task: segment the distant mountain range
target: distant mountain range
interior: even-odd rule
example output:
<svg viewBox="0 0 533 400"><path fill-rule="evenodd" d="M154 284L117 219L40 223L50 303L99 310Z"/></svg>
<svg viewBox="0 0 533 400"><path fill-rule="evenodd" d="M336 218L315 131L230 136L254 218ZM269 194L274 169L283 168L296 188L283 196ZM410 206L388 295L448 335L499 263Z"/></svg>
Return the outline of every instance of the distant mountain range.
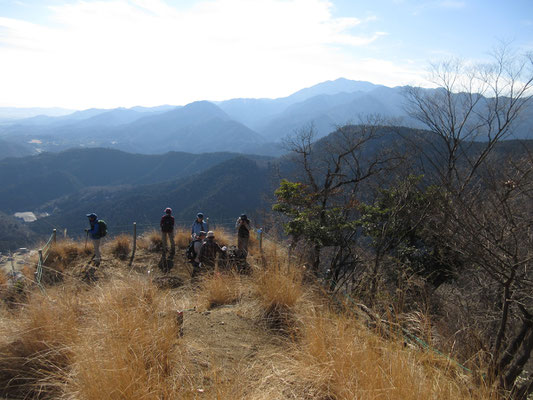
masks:
<svg viewBox="0 0 533 400"><path fill-rule="evenodd" d="M52 228L65 229L73 236L82 234L87 222L84 214L95 211L109 223L110 232L114 234L129 230L133 221L138 222L140 230L156 227L162 210L168 206L173 207L176 220L188 226L198 211L205 212L214 224L230 227L234 219L243 212L253 216L268 215L273 199L273 193L282 177L298 181L301 173L291 161L291 156L271 157L224 152L200 154L173 152L157 155L132 154L113 149L91 148L87 149L72 149L57 153L45 153L33 156L0 160L0 251L10 248L22 247L49 234ZM374 155L386 150L405 155L405 139L425 132L402 127L382 127L376 138L366 144L360 162L372 159ZM346 127L342 133L335 132L313 143L317 158L312 160L314 168L320 168L320 160L325 158L350 127ZM500 156L524 154L533 149L533 141L507 141L499 143L494 152ZM14 212L32 211L41 218L26 225L12 217ZM387 178L392 181L396 176L392 171Z"/></svg>
<svg viewBox="0 0 533 400"><path fill-rule="evenodd" d="M404 87L391 88L362 81L354 81L341 78L334 81L327 81L299 91L287 97L275 99L234 99L218 102L198 101L182 107L168 105L150 108L136 107L128 109L120 108L110 110L100 109L90 109L57 116L65 110L54 110L42 115L0 123L0 141L5 144L0 152L0 158L28 155L44 151L61 151L69 148L103 147L144 154L159 154L171 151L198 153L224 151L275 156L281 155L284 151L281 140L299 130L313 126L318 138L326 136L338 126L357 122L366 116L379 114L398 125L421 128L419 124L408 117L404 109ZM533 108L524 112L523 121L514 132L514 138L530 138L533 124ZM5 109L0 109L0 117L6 113ZM36 111L32 109L26 111L26 115ZM25 115L22 109L18 115ZM11 108L10 115L15 115Z"/></svg>

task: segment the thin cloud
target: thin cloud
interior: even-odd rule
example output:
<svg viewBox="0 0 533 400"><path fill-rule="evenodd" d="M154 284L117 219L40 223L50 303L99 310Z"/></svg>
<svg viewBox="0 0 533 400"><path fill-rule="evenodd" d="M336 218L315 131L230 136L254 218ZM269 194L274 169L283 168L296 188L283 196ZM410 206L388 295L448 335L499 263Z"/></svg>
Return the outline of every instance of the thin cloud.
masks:
<svg viewBox="0 0 533 400"><path fill-rule="evenodd" d="M357 64L350 52L341 52L338 47L361 48L377 41L387 33L369 31L369 19L332 17L330 2L321 0L266 0L259 2L244 0L205 0L179 9L159 0L116 0L112 1L77 2L49 8L52 14L46 26L8 18L0 18L0 40L4 45L0 50L0 57L10 62L0 64L1 104L57 105L82 108L94 106L108 107L137 105L181 104L200 99L223 99L231 97L277 97L319 81L346 75L346 70Z"/></svg>

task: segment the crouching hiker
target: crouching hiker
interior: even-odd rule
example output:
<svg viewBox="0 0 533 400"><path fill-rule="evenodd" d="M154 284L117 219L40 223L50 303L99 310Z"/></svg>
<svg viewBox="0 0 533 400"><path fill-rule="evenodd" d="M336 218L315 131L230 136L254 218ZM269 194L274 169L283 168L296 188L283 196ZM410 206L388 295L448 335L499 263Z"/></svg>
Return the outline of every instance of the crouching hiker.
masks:
<svg viewBox="0 0 533 400"><path fill-rule="evenodd" d="M219 254L223 255L225 252L218 244L215 240L215 236L213 231L209 231L206 236L206 239L201 246L199 256L200 265L200 269L204 272L208 270L212 270L215 268L217 256Z"/></svg>
<svg viewBox="0 0 533 400"><path fill-rule="evenodd" d="M95 266L99 266L101 261L100 247L101 243L101 239L106 235L107 231L107 226L104 220L99 220L95 213L91 213L86 215L88 217L91 229L86 230L87 235L91 235L94 247L94 253L93 258Z"/></svg>
<svg viewBox="0 0 533 400"><path fill-rule="evenodd" d="M191 261L193 268L191 278L194 279L199 275L200 271L200 253L202 245L206 237L206 232L200 231L197 236L195 240L193 240L189 246L188 253L188 257Z"/></svg>
<svg viewBox="0 0 533 400"><path fill-rule="evenodd" d="M170 244L170 258L174 257L175 253L174 227L175 220L172 215L172 208L166 208L165 213L162 217L160 223L161 230L162 234L162 247L163 255L166 256L167 246L167 237Z"/></svg>

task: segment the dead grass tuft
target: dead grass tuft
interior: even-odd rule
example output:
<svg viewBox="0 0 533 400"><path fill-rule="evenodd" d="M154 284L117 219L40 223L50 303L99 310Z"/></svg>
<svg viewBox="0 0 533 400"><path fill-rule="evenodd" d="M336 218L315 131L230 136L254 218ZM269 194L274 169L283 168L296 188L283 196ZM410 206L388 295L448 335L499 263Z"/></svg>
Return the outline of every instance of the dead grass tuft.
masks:
<svg viewBox="0 0 533 400"><path fill-rule="evenodd" d="M325 309L315 308L304 317L302 327L300 340L295 346L293 355L295 362L287 373L305 387L301 389L313 393L317 398L352 399L374 399L378 397L411 400L435 398L442 399L494 399L489 390L474 388L469 378L458 371L454 374L457 379L451 379L447 370L457 368L449 363L443 369L441 356L422 352L405 347L401 341L384 340L374 333L367 330L352 317L345 314L337 314Z"/></svg>
<svg viewBox="0 0 533 400"><path fill-rule="evenodd" d="M119 235L114 238L109 244L110 248L113 255L121 260L125 260L131 255L130 237L126 235Z"/></svg>
<svg viewBox="0 0 533 400"><path fill-rule="evenodd" d="M77 260L81 257L85 257L92 254L93 248L91 243L86 244L70 240L62 240L53 245L50 249L44 265L42 281L46 284L51 284L59 282L63 280L63 275L66 271L68 269L75 266Z"/></svg>
<svg viewBox="0 0 533 400"><path fill-rule="evenodd" d="M239 275L233 273L223 274L217 271L212 274L207 274L202 277L200 281L200 288L198 298L200 308L205 309L210 309L221 305L232 304L238 301L242 293L241 279Z"/></svg>
<svg viewBox="0 0 533 400"><path fill-rule="evenodd" d="M83 302L70 289L63 287L58 287L48 291L48 297L37 292L33 293L25 307L21 308L11 322L9 331L5 333L6 340L0 348L0 394L10 398L53 398L59 392L54 378L58 372L66 368L72 355L72 346L79 337L78 324L79 319L83 314Z"/></svg>
<svg viewBox="0 0 533 400"><path fill-rule="evenodd" d="M190 231L182 230L183 229L178 229L175 234L175 244L178 249L186 249L190 243L191 239Z"/></svg>
<svg viewBox="0 0 533 400"><path fill-rule="evenodd" d="M285 331L290 328L293 322L293 309L297 302L301 299L304 292L302 284L302 271L296 267L289 270L270 264L267 268L254 274L255 286L255 291L260 300L263 312L263 316L270 327L276 330Z"/></svg>
<svg viewBox="0 0 533 400"><path fill-rule="evenodd" d="M140 248L143 248L151 252L162 252L162 240L161 233L153 229L152 231L145 233L142 237L138 244Z"/></svg>

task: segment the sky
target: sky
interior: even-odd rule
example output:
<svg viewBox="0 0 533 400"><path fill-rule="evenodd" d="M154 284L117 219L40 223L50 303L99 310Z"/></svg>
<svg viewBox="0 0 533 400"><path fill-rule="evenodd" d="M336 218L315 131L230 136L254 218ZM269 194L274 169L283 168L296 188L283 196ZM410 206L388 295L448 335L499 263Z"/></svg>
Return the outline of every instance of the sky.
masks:
<svg viewBox="0 0 533 400"><path fill-rule="evenodd" d="M224 100L232 98L272 98L283 97L303 88L341 77L391 86L429 84L425 80L429 63L456 57L471 63L487 61L492 49L502 42L508 43L519 52L533 51L533 0L225 0L0 0L0 107L60 107L72 109L128 107L137 106L182 105L199 100Z"/></svg>

